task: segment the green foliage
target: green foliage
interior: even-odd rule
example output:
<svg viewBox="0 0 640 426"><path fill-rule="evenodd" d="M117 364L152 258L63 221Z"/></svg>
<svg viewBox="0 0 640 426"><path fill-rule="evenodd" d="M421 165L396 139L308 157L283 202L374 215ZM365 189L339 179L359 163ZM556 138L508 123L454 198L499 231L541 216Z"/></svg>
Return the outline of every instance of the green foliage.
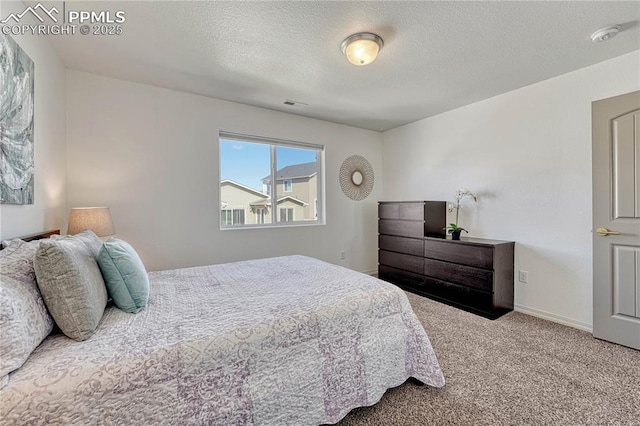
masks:
<svg viewBox="0 0 640 426"><path fill-rule="evenodd" d="M448 231L447 232L448 234L452 234L453 232L460 231L468 232L467 230L461 227L457 226L458 225L454 223L450 223L448 227L442 228Z"/></svg>

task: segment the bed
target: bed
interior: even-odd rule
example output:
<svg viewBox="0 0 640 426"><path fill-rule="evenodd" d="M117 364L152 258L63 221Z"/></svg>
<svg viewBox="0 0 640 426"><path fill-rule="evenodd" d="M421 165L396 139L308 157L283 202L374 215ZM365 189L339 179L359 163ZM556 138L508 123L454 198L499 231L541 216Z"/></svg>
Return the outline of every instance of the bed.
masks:
<svg viewBox="0 0 640 426"><path fill-rule="evenodd" d="M0 410L3 425L22 424L117 424L313 425L337 422L354 408L376 404L388 388L398 386L411 377L434 388L444 386L444 378L426 333L410 307L407 297L399 288L370 276L304 256L290 256L148 273L152 293L147 308L134 315L108 305L93 337L79 343L61 334L51 334L31 353L24 365L9 375L9 382L0 392Z"/></svg>

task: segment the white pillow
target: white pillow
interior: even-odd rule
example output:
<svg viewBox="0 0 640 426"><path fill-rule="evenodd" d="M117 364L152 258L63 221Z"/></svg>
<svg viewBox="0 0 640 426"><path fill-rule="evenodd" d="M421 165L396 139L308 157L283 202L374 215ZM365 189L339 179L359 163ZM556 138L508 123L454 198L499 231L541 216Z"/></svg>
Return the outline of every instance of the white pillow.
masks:
<svg viewBox="0 0 640 426"><path fill-rule="evenodd" d="M7 383L7 375L22 366L32 352L53 329L53 320L46 307L37 285L33 265L33 260L36 250L36 245L19 240L13 240L8 248L0 251L0 318L0 389Z"/></svg>

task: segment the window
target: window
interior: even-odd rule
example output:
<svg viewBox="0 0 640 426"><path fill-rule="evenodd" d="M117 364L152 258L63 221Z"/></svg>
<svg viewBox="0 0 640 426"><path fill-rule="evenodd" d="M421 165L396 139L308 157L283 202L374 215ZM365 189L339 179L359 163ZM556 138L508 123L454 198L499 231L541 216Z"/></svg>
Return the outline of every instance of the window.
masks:
<svg viewBox="0 0 640 426"><path fill-rule="evenodd" d="M264 224L265 222L265 210L264 208L260 208L256 210L256 223L259 224Z"/></svg>
<svg viewBox="0 0 640 426"><path fill-rule="evenodd" d="M244 209L221 209L221 225L237 225L245 223L245 213Z"/></svg>
<svg viewBox="0 0 640 426"><path fill-rule="evenodd" d="M280 222L289 222L294 221L294 209L292 208L281 208L280 211Z"/></svg>
<svg viewBox="0 0 640 426"><path fill-rule="evenodd" d="M270 226L300 224L324 224L323 195L324 182L322 172L322 166L324 147L320 145L220 132L219 136L220 160L220 182L221 228L227 228L253 226ZM245 211L249 211L249 217L245 219ZM295 181L295 192L293 187Z"/></svg>

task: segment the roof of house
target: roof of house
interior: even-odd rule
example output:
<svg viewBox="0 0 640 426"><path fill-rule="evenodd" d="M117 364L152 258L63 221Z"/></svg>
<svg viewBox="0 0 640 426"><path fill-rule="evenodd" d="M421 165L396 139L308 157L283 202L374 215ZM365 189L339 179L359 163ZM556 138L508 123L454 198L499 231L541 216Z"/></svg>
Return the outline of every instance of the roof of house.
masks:
<svg viewBox="0 0 640 426"><path fill-rule="evenodd" d="M317 162L312 162L297 164L284 167L280 169L276 172L276 180L297 178L310 177L314 175L317 171ZM262 179L263 182L269 182L271 177L270 174Z"/></svg>
<svg viewBox="0 0 640 426"><path fill-rule="evenodd" d="M268 195L262 192L232 180L228 179L225 179L221 181L221 185L232 185L239 188L243 190L257 195L266 198L270 197Z"/></svg>
<svg viewBox="0 0 640 426"><path fill-rule="evenodd" d="M287 195L277 199L277 203L279 204L283 202L284 201L289 200L302 205L303 207L308 205L308 203L302 200L297 198L290 195ZM261 199L254 202L250 203L251 206L270 206L271 202L270 198L266 199Z"/></svg>

